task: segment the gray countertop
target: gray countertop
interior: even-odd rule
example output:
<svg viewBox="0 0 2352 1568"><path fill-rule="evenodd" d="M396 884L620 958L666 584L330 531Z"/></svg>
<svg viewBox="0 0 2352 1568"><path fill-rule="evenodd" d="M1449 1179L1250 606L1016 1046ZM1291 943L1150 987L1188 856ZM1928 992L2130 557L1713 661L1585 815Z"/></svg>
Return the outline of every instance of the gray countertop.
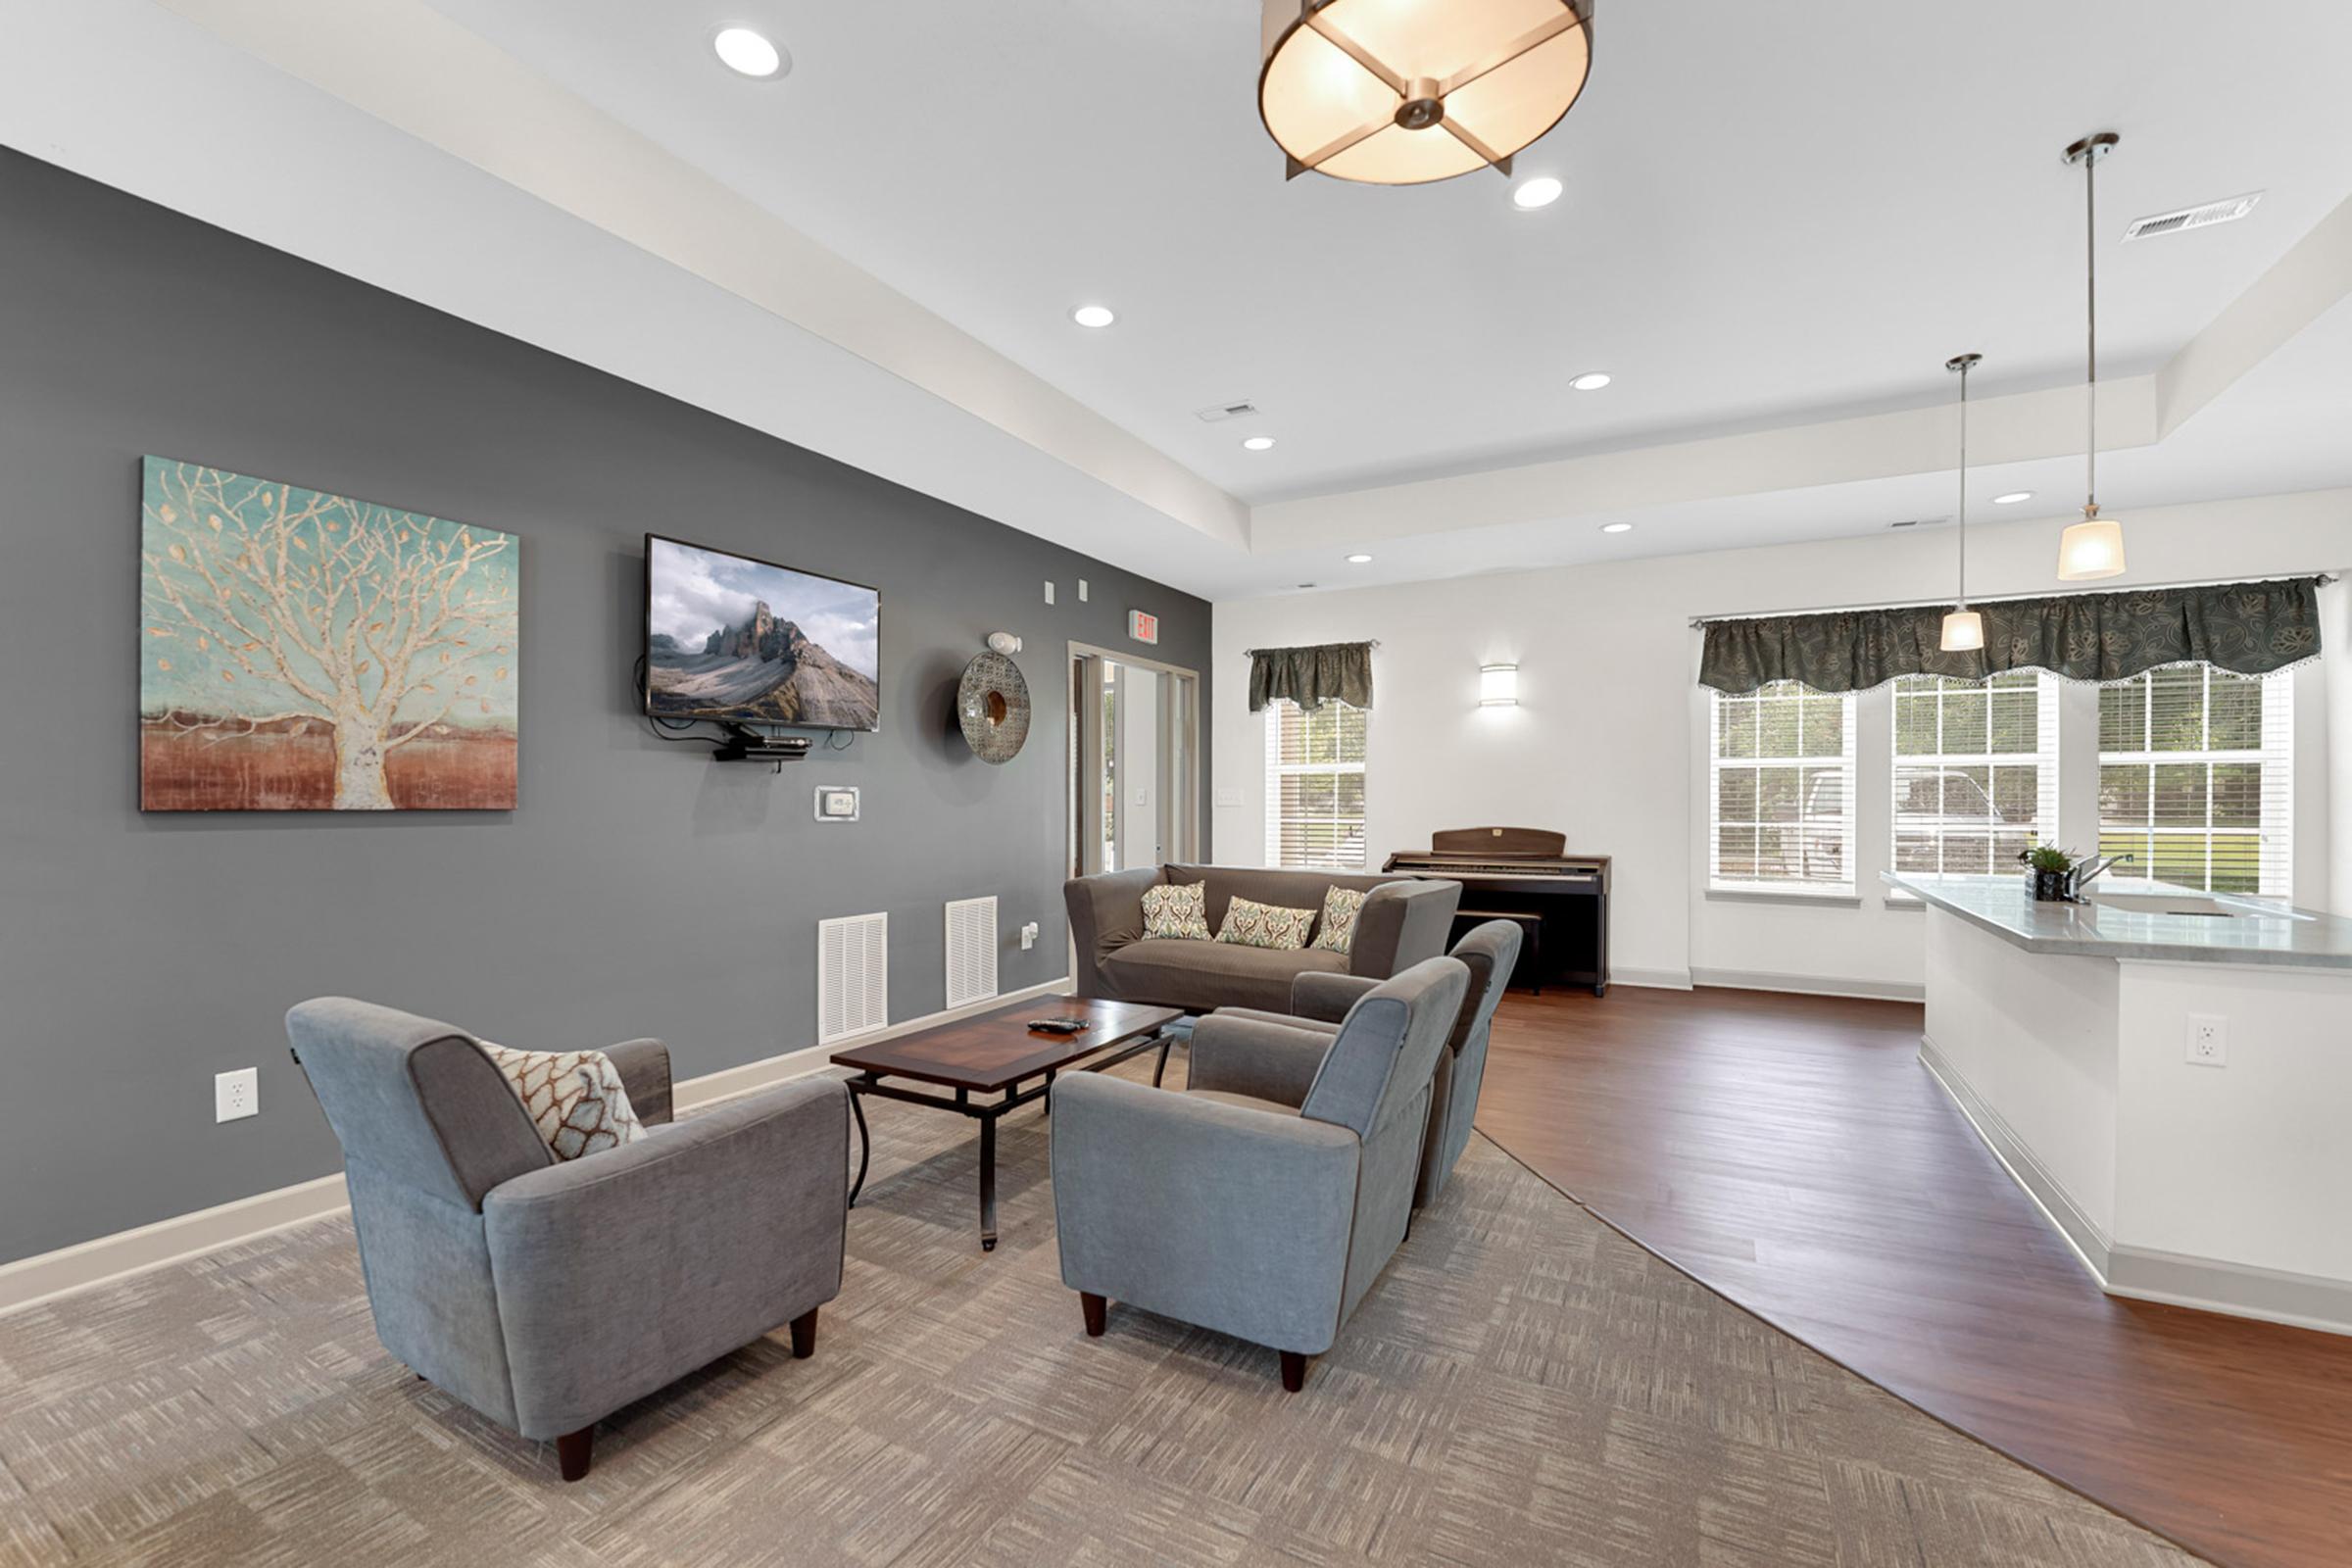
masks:
<svg viewBox="0 0 2352 1568"><path fill-rule="evenodd" d="M2090 897L2171 895L2184 901L2211 902L2239 912L2225 915L2169 913L2099 903L2035 903L2024 875L1938 876L1885 872L1882 880L2031 952L2114 958L2352 969L2352 919L2293 907L2281 902L2231 895L2210 896L2159 883L2099 879L2091 885Z"/></svg>

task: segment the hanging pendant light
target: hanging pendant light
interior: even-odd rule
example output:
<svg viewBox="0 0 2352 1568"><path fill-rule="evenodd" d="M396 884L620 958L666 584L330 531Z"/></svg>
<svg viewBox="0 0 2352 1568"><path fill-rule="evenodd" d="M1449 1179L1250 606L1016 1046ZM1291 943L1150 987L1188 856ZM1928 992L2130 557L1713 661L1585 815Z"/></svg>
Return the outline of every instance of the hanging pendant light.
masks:
<svg viewBox="0 0 2352 1568"><path fill-rule="evenodd" d="M2082 521L2067 526L2062 535L2057 575L2061 581L2091 580L2119 575L2127 569L2123 534L2120 523L2100 516L2095 495L2096 413L2095 166L2116 148L2120 138L2113 132L2101 132L2080 140L2066 148L2066 163L2081 165L2084 171L2086 206L2086 282L2088 436L2086 442L2086 494Z"/></svg>
<svg viewBox="0 0 2352 1568"><path fill-rule="evenodd" d="M1592 62L1589 0L1264 0L1261 22L1262 66L1258 96L1262 122L1287 155L1287 178L1311 170L1343 179L1379 184L1421 184L1491 167L1508 176L1513 156L1558 123L1581 93Z"/></svg>
<svg viewBox="0 0 2352 1568"><path fill-rule="evenodd" d="M1958 518L1959 548L1958 595L1955 609L1943 615L1939 648L1945 652L1981 651L1984 645L1983 614L1970 609L1966 596L1967 418L1967 391L1969 371L1981 363L1982 355L1971 353L1954 357L1945 364L1947 371L1957 372L1960 378L1959 428L1959 463L1960 484Z"/></svg>

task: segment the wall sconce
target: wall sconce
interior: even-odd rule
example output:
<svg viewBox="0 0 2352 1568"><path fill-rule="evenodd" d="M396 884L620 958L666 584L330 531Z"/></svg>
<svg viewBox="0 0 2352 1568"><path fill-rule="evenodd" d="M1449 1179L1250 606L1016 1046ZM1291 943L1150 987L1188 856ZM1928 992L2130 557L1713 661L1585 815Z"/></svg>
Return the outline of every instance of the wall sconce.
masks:
<svg viewBox="0 0 2352 1568"><path fill-rule="evenodd" d="M1518 706L1517 684L1518 666L1514 663L1491 663L1480 666L1480 706L1485 707Z"/></svg>

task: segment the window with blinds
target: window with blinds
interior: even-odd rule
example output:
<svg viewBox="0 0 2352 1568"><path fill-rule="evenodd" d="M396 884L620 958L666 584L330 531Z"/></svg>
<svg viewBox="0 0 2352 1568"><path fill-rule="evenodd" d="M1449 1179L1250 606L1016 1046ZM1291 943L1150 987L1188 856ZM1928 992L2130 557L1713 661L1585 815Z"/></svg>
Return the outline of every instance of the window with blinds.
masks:
<svg viewBox="0 0 2352 1568"><path fill-rule="evenodd" d="M1927 675L1903 677L1893 684L1891 858L1895 870L1928 874L2014 873L2020 851L2058 835L2058 681L2039 671L2018 671L1973 683Z"/></svg>
<svg viewBox="0 0 2352 1568"><path fill-rule="evenodd" d="M1266 864L1324 869L1361 869L1367 864L1365 821L1365 760L1369 712L1331 699L1310 712L1286 700L1276 700L1264 709L1266 744Z"/></svg>
<svg viewBox="0 0 2352 1568"><path fill-rule="evenodd" d="M2292 675L2286 671L2253 678L2195 664L2157 670L2100 690L2099 763L2099 853L2133 857L2120 872L2198 889L2287 897L2292 893Z"/></svg>
<svg viewBox="0 0 2352 1568"><path fill-rule="evenodd" d="M1801 891L1847 894L1853 892L1854 702L1852 694L1824 694L1785 681L1742 696L1713 692L1712 717L1709 887L1732 891Z"/></svg>

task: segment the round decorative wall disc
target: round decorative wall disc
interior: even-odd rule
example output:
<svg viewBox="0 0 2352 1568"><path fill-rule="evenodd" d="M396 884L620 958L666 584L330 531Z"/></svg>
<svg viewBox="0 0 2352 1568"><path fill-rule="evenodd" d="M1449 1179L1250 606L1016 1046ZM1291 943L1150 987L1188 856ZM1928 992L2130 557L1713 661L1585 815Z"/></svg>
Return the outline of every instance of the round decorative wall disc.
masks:
<svg viewBox="0 0 2352 1568"><path fill-rule="evenodd" d="M1002 764L1016 756L1025 742L1031 720L1031 703L1025 679L1010 659L992 651L980 654L968 663L957 685L957 716L963 737L976 756L989 762Z"/></svg>

